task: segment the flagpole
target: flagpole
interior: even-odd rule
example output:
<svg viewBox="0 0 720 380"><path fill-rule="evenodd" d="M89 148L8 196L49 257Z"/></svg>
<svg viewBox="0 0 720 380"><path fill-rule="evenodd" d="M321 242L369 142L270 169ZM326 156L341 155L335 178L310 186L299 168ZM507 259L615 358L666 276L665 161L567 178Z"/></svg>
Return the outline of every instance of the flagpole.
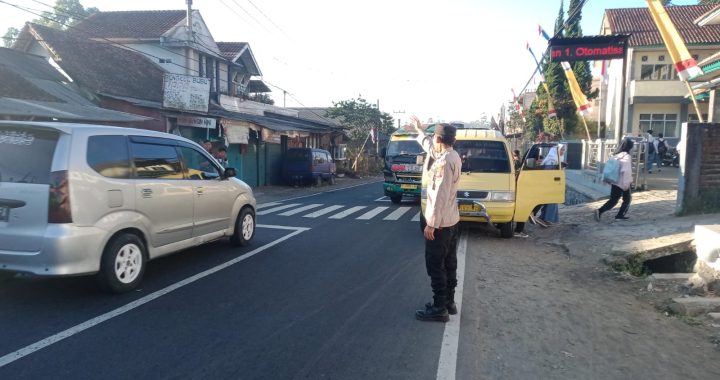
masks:
<svg viewBox="0 0 720 380"><path fill-rule="evenodd" d="M589 141L591 141L591 135L590 135L588 126L585 119L584 114L580 113L581 118L587 134L588 140Z"/></svg>
<svg viewBox="0 0 720 380"><path fill-rule="evenodd" d="M689 81L684 81L688 89L690 97L691 97L693 103L698 116L698 119L700 123L704 123L704 121L696 99L693 91L689 83Z"/></svg>

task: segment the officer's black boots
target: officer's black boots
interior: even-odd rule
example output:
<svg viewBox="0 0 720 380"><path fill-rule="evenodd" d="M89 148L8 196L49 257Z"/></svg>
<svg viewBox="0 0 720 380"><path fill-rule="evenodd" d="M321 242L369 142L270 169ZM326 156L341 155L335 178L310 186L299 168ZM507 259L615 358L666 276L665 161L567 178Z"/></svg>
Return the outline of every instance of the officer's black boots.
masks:
<svg viewBox="0 0 720 380"><path fill-rule="evenodd" d="M456 304L454 300L454 288L452 291L448 291L446 299L446 307L450 315L456 315L457 313L457 308Z"/></svg>
<svg viewBox="0 0 720 380"><path fill-rule="evenodd" d="M437 307L428 303L424 310L417 310L415 314L416 318L421 321L426 321L449 322L449 316L447 308L443 306Z"/></svg>

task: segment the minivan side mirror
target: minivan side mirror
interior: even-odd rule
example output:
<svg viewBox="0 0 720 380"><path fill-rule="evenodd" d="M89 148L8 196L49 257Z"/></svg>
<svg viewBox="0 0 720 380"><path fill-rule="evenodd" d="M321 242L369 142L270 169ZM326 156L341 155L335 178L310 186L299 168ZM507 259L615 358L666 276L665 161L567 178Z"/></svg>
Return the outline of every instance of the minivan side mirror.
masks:
<svg viewBox="0 0 720 380"><path fill-rule="evenodd" d="M229 178L237 176L236 169L234 168L229 167L224 170L222 178L224 179L228 179Z"/></svg>

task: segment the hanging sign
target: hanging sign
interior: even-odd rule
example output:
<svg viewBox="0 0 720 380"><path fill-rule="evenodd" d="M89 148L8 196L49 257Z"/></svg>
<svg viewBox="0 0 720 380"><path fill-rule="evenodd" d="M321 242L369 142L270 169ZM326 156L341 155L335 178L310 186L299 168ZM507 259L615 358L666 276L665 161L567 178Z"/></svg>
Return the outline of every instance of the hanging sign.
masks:
<svg viewBox="0 0 720 380"><path fill-rule="evenodd" d="M212 129L216 129L216 119L212 118L208 118L196 116L187 116L183 115L177 117L177 124L182 126L186 126L199 128Z"/></svg>
<svg viewBox="0 0 720 380"><path fill-rule="evenodd" d="M627 46L628 35L610 35L608 36L595 36L572 38L553 38L549 40L551 59L554 62L558 62L587 61L621 59L625 57Z"/></svg>

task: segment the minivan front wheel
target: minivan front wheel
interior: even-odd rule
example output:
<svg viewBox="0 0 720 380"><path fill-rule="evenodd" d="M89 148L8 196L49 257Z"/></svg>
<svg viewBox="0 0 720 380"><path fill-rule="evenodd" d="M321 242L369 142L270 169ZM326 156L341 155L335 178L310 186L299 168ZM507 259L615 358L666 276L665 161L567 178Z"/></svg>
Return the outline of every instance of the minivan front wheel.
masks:
<svg viewBox="0 0 720 380"><path fill-rule="evenodd" d="M240 213L236 221L235 229L231 239L231 243L238 246L248 246L253 237L255 230L255 218L254 214L250 209L244 208Z"/></svg>
<svg viewBox="0 0 720 380"><path fill-rule="evenodd" d="M106 246L101 259L101 265L98 277L102 290L114 293L123 293L134 289L140 284L145 270L147 253L145 245L141 239L136 235L131 233L123 233L113 238Z"/></svg>
<svg viewBox="0 0 720 380"><path fill-rule="evenodd" d="M498 224L498 226L500 230L501 237L507 239L512 238L514 234L514 223L512 222L508 222L506 223L502 223Z"/></svg>

